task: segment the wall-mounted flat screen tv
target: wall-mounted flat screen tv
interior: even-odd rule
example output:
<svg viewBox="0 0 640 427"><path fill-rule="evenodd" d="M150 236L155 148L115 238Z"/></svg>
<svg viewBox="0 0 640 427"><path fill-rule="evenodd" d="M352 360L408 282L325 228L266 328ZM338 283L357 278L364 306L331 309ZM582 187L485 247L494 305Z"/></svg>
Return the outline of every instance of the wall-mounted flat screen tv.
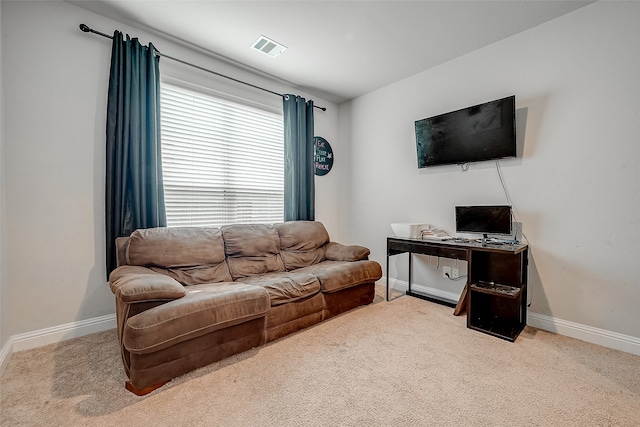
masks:
<svg viewBox="0 0 640 427"><path fill-rule="evenodd" d="M422 168L439 165L456 164L461 164L512 157L516 157L516 137L515 96L511 96L417 121L415 125L418 167Z"/></svg>
<svg viewBox="0 0 640 427"><path fill-rule="evenodd" d="M512 210L510 205L496 205L492 206L455 206L456 232L478 233L485 234L511 234L512 226L511 216Z"/></svg>

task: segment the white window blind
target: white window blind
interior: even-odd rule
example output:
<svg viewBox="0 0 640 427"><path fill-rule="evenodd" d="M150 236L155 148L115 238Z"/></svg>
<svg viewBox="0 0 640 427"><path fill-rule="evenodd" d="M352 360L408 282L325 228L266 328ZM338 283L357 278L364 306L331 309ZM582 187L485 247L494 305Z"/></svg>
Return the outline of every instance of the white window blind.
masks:
<svg viewBox="0 0 640 427"><path fill-rule="evenodd" d="M279 114L169 84L163 83L161 88L162 154L166 209L168 226L218 226L235 223L271 223L283 221L284 214L283 199L284 188L283 177L283 119Z"/></svg>

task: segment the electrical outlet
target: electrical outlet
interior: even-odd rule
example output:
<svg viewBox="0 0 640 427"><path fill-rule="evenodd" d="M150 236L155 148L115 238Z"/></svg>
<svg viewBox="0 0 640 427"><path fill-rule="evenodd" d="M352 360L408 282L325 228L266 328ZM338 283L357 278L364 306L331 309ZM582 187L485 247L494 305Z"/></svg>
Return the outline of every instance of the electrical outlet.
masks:
<svg viewBox="0 0 640 427"><path fill-rule="evenodd" d="M443 277L447 278L451 278L451 267L449 266L444 266L443 265L442 270Z"/></svg>
<svg viewBox="0 0 640 427"><path fill-rule="evenodd" d="M452 279L456 279L460 277L459 273L459 269L455 267L452 268L451 277Z"/></svg>

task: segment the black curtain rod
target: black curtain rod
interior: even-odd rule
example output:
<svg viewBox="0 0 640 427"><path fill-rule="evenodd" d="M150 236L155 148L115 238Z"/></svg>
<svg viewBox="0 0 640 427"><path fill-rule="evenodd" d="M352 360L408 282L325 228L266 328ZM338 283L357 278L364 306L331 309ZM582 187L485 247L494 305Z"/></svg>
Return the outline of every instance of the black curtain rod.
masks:
<svg viewBox="0 0 640 427"><path fill-rule="evenodd" d="M215 75L221 77L264 91L284 98L284 95L256 85L242 81L232 77L216 72L194 64L188 62L162 53L156 49L155 52L159 57L164 57L172 60ZM80 24L79 27L81 31L88 33L93 33L113 40L113 36L97 31L91 28L84 24ZM323 111L326 111L326 108L314 105L314 107Z"/></svg>

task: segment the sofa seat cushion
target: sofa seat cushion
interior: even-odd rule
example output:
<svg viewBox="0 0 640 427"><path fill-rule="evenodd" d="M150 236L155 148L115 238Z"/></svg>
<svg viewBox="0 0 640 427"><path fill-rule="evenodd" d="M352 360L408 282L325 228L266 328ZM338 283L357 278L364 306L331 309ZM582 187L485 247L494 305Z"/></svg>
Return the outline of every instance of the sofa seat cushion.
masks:
<svg viewBox="0 0 640 427"><path fill-rule="evenodd" d="M196 285L186 288L187 295L181 298L153 308L138 314L128 319L123 335L123 346L132 353L141 354L151 353L190 339L230 326L235 325L260 317L264 317L269 306L269 295L263 287L239 283L214 283L216 284Z"/></svg>
<svg viewBox="0 0 640 427"><path fill-rule="evenodd" d="M271 273L239 279L239 282L251 284L260 286L266 289L269 295L271 307L303 299L314 295L320 292L320 285L319 281L315 275L307 273L289 272Z"/></svg>
<svg viewBox="0 0 640 427"><path fill-rule="evenodd" d="M149 267L152 271L168 276L186 286L202 284L207 284L219 282L231 282L232 280L226 261L224 261L218 264L214 264L186 267L162 268L153 266Z"/></svg>
<svg viewBox="0 0 640 427"><path fill-rule="evenodd" d="M303 268L295 271L301 273L309 273L315 275L319 280L322 292L332 292L358 285L379 280L382 276L381 265L374 261L363 260L354 262L340 261L324 261L318 264Z"/></svg>

